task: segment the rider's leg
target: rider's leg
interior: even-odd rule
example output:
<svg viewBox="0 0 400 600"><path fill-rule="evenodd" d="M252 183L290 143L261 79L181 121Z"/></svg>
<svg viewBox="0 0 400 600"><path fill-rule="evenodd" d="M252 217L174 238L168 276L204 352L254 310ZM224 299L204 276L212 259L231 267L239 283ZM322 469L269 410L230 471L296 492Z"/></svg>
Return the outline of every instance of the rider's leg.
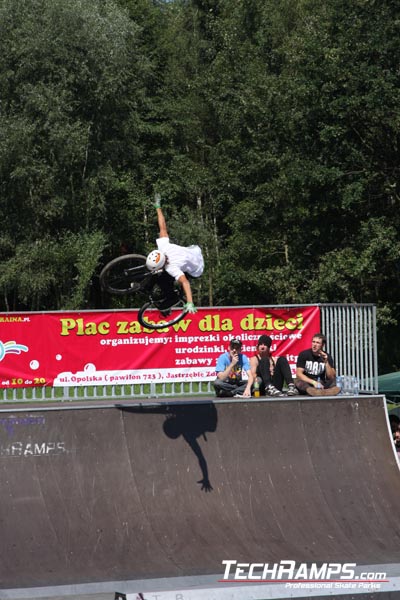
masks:
<svg viewBox="0 0 400 600"><path fill-rule="evenodd" d="M174 279L170 275L164 271L157 274L154 274L153 278L154 286L157 286L158 292L154 297L154 298L163 310L165 310L177 303L179 299L179 293L175 285Z"/></svg>

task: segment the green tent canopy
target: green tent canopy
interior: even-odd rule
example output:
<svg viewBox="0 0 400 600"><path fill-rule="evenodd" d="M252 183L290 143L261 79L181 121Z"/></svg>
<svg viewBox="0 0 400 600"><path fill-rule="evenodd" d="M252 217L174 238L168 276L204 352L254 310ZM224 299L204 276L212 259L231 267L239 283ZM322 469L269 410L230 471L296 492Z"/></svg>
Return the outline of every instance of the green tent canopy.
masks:
<svg viewBox="0 0 400 600"><path fill-rule="evenodd" d="M397 372L389 373L378 377L378 385L379 393L385 395L386 397L396 399L396 401L400 401L400 371Z"/></svg>

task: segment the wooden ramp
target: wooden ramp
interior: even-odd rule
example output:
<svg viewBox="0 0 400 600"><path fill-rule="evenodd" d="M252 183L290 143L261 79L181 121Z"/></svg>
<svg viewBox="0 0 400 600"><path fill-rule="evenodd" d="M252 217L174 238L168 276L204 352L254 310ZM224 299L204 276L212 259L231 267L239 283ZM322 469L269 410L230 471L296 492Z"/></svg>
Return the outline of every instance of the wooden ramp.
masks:
<svg viewBox="0 0 400 600"><path fill-rule="evenodd" d="M224 571L222 560L264 563L290 559L301 562L352 562L369 565L400 562L399 468L389 435L384 396L366 396L357 398L311 398L250 401L174 401L139 404L19 408L15 406L3 407L0 416L0 535L2 550L0 557L0 589L9 589L217 574L216 581Z"/></svg>

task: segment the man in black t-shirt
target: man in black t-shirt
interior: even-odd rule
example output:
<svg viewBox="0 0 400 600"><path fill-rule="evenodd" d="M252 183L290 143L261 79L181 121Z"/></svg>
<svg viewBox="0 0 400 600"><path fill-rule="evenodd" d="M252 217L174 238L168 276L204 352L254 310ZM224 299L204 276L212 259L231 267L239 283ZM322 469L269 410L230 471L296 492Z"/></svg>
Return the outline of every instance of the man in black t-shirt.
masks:
<svg viewBox="0 0 400 600"><path fill-rule="evenodd" d="M340 392L340 388L336 384L336 372L332 356L324 350L326 339L323 334L318 333L313 336L311 348L300 352L297 360L295 385L301 394L307 394L313 396L332 396L336 395Z"/></svg>

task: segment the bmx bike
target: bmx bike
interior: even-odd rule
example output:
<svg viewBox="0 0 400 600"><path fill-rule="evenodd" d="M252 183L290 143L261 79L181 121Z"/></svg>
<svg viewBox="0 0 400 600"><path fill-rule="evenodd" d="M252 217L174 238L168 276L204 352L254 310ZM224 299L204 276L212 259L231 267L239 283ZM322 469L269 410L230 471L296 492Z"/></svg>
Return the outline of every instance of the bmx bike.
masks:
<svg viewBox="0 0 400 600"><path fill-rule="evenodd" d="M128 254L116 258L107 263L102 270L99 277L102 289L110 294L123 295L130 295L137 293L147 296L147 300L140 308L138 314L138 320L143 327L155 330L163 329L180 321L187 313L185 306L186 301L181 288L176 286L173 278L163 270L155 271L149 271L146 266L146 257L138 254Z"/></svg>

